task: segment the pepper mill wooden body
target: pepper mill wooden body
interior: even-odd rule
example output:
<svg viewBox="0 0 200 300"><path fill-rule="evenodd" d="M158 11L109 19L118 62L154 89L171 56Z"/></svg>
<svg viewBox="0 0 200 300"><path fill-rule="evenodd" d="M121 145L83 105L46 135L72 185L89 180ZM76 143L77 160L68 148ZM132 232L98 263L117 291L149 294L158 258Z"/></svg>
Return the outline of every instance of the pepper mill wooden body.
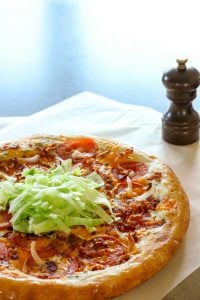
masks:
<svg viewBox="0 0 200 300"><path fill-rule="evenodd" d="M199 140L199 136L200 118L197 112L193 109L192 102L196 96L196 90L200 83L200 74L198 70L192 67L187 69L186 64L187 60L177 60L178 65L177 68L172 69L167 72L163 74L162 81L164 85L167 89L167 97L171 100L171 104L169 109L164 115L162 119L162 135L164 140L170 143L177 145L185 145L193 143Z"/></svg>

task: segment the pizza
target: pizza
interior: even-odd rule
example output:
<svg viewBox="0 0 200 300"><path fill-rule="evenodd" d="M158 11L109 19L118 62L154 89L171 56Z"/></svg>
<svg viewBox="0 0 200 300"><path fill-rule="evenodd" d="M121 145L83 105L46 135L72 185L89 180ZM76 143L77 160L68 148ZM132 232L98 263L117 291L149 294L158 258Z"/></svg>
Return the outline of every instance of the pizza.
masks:
<svg viewBox="0 0 200 300"><path fill-rule="evenodd" d="M0 299L46 300L69 299L91 300L109 299L124 293L148 279L161 269L171 258L184 238L189 222L189 211L188 198L175 174L170 168L155 157L117 141L94 137L80 136L57 136L39 135L1 144L0 149Z"/></svg>

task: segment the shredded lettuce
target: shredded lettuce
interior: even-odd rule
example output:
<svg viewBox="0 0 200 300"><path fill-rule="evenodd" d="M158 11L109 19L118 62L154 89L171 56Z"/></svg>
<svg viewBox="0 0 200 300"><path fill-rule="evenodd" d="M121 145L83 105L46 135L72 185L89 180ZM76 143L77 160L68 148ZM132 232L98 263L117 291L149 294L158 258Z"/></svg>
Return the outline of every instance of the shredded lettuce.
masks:
<svg viewBox="0 0 200 300"><path fill-rule="evenodd" d="M12 215L11 221L14 230L26 233L32 233L36 234L47 233L53 231L62 231L69 233L71 227L79 225L85 226L90 233L99 225L105 223L110 224L113 220L110 215L112 211L110 203L103 193L97 191L104 183L101 177L95 172L85 177L81 176L81 170L78 168L73 168L71 159L68 159L59 165L48 170L44 170L33 167L29 169L25 169L22 174L23 178L20 182L16 182L15 178L7 176L5 181L0 182L0 210L4 210L8 207L9 211Z"/></svg>

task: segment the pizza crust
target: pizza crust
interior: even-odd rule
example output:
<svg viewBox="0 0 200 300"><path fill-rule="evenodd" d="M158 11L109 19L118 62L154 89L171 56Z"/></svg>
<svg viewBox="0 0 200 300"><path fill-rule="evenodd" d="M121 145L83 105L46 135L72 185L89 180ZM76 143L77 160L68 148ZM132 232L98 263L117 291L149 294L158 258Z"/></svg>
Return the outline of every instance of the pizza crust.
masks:
<svg viewBox="0 0 200 300"><path fill-rule="evenodd" d="M141 253L131 258L126 262L119 265L96 271L91 271L81 274L68 276L70 277L66 279L40 279L24 274L17 270L0 272L0 299L31 300L50 300L65 299L72 300L76 299L87 300L101 300L111 298L124 293L148 279L166 265L178 248L184 238L189 222L189 206L187 196L174 172L167 166L154 157L134 149L134 159L147 162L151 164L155 162L161 166L164 175L168 183L169 193L175 201L176 209L176 214L169 214L170 223L166 223L162 228L162 233L151 234L146 239L141 246ZM116 156L120 150L128 147L120 143L104 139L94 138L102 151L112 150ZM26 144L47 143L52 140L60 143L66 137L44 136L34 136L18 142L26 148ZM16 156L16 150L10 150L9 157L13 155Z"/></svg>

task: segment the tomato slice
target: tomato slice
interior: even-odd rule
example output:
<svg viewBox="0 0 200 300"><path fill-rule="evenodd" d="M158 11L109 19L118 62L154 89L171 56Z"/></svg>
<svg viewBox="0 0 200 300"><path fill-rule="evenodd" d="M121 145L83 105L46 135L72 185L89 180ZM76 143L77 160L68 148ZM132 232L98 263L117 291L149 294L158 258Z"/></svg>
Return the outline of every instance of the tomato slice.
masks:
<svg viewBox="0 0 200 300"><path fill-rule="evenodd" d="M91 138L83 137L78 137L80 138L70 140L65 142L58 147L57 149L57 153L62 159L66 159L70 153L74 150L77 150L81 152L91 153L95 153L96 149L96 145L95 141Z"/></svg>
<svg viewBox="0 0 200 300"><path fill-rule="evenodd" d="M96 149L96 144L94 140L90 138L85 137L82 137L78 138L78 139L71 142L71 148L74 149L72 150L77 149L82 152L94 152Z"/></svg>

